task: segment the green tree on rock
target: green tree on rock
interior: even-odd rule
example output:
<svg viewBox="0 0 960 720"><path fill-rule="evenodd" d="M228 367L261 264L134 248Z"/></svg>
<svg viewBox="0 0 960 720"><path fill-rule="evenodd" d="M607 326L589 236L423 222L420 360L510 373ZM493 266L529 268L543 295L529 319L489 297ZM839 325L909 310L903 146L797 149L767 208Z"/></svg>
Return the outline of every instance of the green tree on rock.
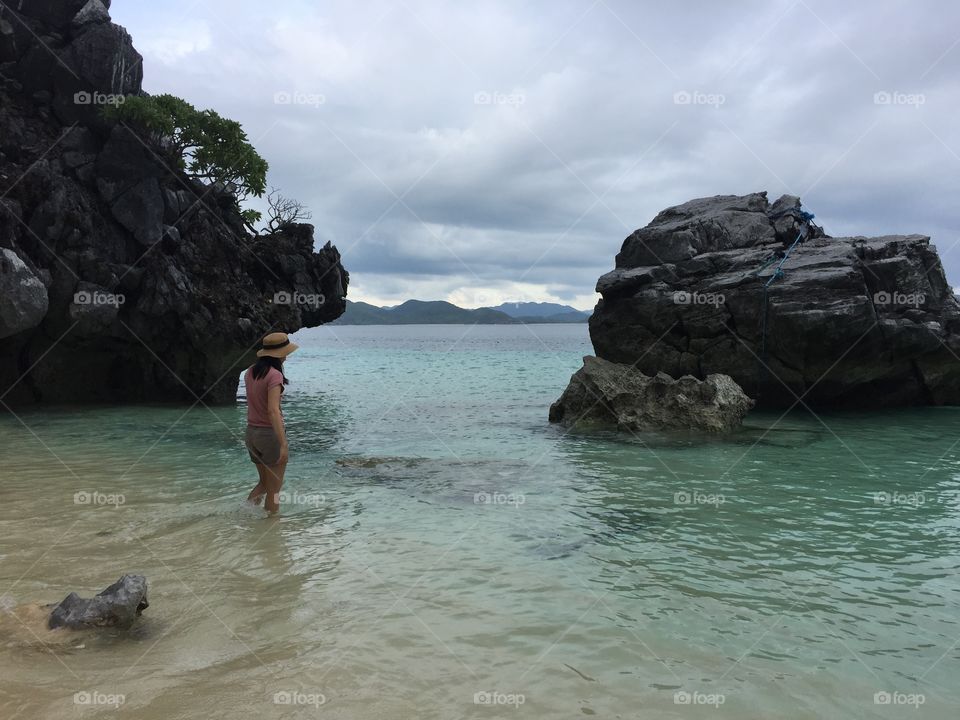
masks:
<svg viewBox="0 0 960 720"><path fill-rule="evenodd" d="M185 100L169 94L152 96L128 96L123 103L108 107L107 112L110 117L126 123L143 132L151 142L171 159L179 168L192 177L205 181L219 183L234 190L238 204L251 196L261 197L266 190L267 163L249 142L247 136L240 123L223 117L213 110L199 110ZM260 219L261 213L247 209L241 213L248 224Z"/></svg>

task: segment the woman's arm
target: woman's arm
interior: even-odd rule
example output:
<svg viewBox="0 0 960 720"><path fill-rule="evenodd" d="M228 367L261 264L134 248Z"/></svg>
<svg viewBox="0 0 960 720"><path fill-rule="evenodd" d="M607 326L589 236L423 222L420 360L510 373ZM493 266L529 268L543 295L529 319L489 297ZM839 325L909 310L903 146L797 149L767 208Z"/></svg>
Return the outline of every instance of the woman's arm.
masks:
<svg viewBox="0 0 960 720"><path fill-rule="evenodd" d="M280 384L269 388L267 401L269 418L275 434L280 444L281 450L280 457L278 464L286 463L288 459L288 447L285 432L284 424L280 409L280 400L283 388Z"/></svg>

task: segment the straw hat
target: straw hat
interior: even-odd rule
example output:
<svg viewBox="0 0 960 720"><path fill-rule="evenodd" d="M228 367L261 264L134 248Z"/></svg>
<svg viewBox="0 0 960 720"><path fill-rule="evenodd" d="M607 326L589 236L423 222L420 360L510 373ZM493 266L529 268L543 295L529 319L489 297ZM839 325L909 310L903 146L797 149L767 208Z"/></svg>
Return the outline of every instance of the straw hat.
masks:
<svg viewBox="0 0 960 720"><path fill-rule="evenodd" d="M266 335L261 342L261 349L256 353L258 357L265 357L284 358L298 349L298 345L290 341L287 334L282 332L277 332Z"/></svg>

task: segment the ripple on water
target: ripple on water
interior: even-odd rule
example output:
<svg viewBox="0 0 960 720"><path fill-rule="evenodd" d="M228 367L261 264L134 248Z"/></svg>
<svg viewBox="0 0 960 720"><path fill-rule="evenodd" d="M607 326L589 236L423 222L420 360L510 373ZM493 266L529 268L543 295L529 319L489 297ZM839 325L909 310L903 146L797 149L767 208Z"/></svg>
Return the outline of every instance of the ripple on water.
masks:
<svg viewBox="0 0 960 720"><path fill-rule="evenodd" d="M754 413L744 430L729 438L566 433L545 423L546 409L589 349L584 328L490 328L480 329L331 328L302 334L285 409L293 452L281 518L268 519L242 502L256 476L242 449L243 409L157 407L35 410L22 415L37 438L12 419L1 420L0 467L17 467L0 486L0 565L6 606L59 601L70 589L90 595L130 570L149 576L151 606L133 632L35 638L8 612L0 614L1 716L75 718L72 693L83 687L127 693L126 713L143 718L191 717L234 718L240 709L266 717L287 717L289 709L271 702L276 689L324 694L329 717L443 717L480 715L472 697L483 690L525 694L524 714L540 718L588 714L633 717L640 706L652 717L685 717L674 692L724 693L711 717L885 717L872 698L877 691L925 692L917 717L951 717L959 700L955 685L960 597L958 539L960 456L952 450L960 414L942 409L815 418ZM124 498L116 505L74 502L78 491Z"/></svg>

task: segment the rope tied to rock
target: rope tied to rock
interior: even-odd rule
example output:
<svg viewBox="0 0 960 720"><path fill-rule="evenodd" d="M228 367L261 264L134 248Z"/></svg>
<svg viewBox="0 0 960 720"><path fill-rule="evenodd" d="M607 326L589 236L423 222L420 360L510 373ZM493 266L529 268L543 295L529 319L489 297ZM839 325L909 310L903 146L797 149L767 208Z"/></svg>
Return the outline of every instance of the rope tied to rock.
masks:
<svg viewBox="0 0 960 720"><path fill-rule="evenodd" d="M795 239L783 254L772 275L764 284L761 317L761 339L760 354L758 358L758 365L756 396L759 398L769 370L767 362L767 336L769 301L769 288L775 281L784 277L785 273L783 267L798 244L804 240L809 228L810 221L814 219L815 215L797 208L790 208L770 217L774 219L790 213L801 223L799 231ZM772 259L768 258L756 272L758 274L771 265L776 258L775 254Z"/></svg>
<svg viewBox="0 0 960 720"><path fill-rule="evenodd" d="M775 280L784 277L783 266L796 246L802 241L809 227L809 223L815 216L814 214L800 210L792 209L786 212L794 213L795 218L798 214L801 222L801 226L796 238L786 251L776 269L770 279L766 283L765 288L770 286ZM776 216L781 216L787 213L781 213Z"/></svg>

